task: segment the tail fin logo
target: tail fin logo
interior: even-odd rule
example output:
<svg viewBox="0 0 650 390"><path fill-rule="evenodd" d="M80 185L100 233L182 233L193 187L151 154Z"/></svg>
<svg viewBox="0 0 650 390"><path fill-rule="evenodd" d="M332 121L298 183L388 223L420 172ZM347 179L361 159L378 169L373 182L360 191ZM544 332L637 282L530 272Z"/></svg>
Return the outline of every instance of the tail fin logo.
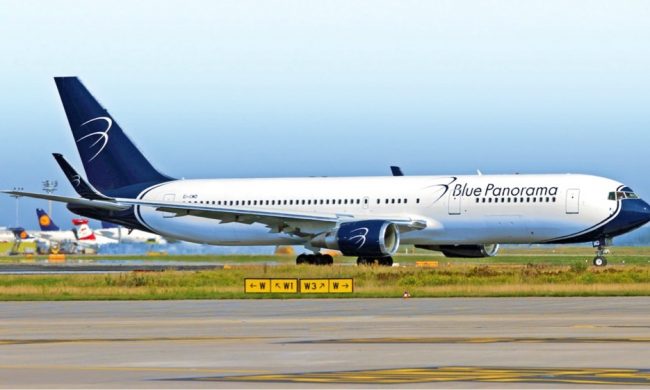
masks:
<svg viewBox="0 0 650 390"><path fill-rule="evenodd" d="M49 226L51 222L51 221L48 215L44 214L39 219L39 221L40 225L45 226Z"/></svg>
<svg viewBox="0 0 650 390"><path fill-rule="evenodd" d="M89 149L94 147L100 143L99 150L86 162L91 162L104 150L108 143L109 139L108 133L112 126L113 122L110 117L101 116L89 120L81 124L80 127L82 127L92 122L100 120L104 120L106 123L106 129L102 131L93 132L86 135L76 140L77 143L85 139L92 137L96 137L95 142L90 145Z"/></svg>
<svg viewBox="0 0 650 390"><path fill-rule="evenodd" d="M76 174L70 177L70 180L75 187L78 187L81 183L81 179L80 175Z"/></svg>

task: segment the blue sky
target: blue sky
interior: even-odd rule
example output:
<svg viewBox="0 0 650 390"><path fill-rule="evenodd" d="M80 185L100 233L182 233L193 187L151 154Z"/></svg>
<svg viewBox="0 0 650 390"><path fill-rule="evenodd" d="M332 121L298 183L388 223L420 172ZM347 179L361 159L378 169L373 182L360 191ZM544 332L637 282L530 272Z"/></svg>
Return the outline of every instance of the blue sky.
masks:
<svg viewBox="0 0 650 390"><path fill-rule="evenodd" d="M605 176L625 182L646 198L650 198L650 49L650 3L643 1L200 1L0 1L0 129L2 136L0 155L0 187L39 190L41 179L59 179L61 194L73 194L49 153L60 152L81 167L52 76L77 74L159 169L175 177L257 177L323 175L386 175L390 164L400 164L407 174L464 174L480 169L485 173L587 173ZM42 201L22 199L21 225L36 227L34 208L47 206ZM0 225L15 225L14 199L0 196ZM57 205L53 218L67 228L71 215Z"/></svg>

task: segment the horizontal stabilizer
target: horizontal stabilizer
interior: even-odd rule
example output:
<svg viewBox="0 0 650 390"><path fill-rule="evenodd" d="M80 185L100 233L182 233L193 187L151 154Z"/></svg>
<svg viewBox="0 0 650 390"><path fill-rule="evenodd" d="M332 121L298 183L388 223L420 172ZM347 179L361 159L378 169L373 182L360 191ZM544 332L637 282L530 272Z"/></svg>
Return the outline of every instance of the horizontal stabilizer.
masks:
<svg viewBox="0 0 650 390"><path fill-rule="evenodd" d="M7 190L0 191L0 192L12 195L22 196L39 199L49 200L71 204L73 204L90 207L94 207L107 210L118 211L125 210L131 207L130 205L121 204L112 200L94 200L82 198L76 198L50 194L36 193L23 191Z"/></svg>

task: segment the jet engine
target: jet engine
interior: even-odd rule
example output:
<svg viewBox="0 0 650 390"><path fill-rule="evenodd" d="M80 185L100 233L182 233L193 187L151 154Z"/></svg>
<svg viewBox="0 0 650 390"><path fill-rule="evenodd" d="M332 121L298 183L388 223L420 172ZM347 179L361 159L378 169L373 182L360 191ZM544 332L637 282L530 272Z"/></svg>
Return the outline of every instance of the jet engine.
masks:
<svg viewBox="0 0 650 390"><path fill-rule="evenodd" d="M315 237L311 240L311 245L315 247L333 249L341 251L343 255L349 256L372 257L383 257L393 255L397 250L399 246L400 237L397 225L388 221L378 220L367 220L365 221L359 221L342 223L336 228Z"/></svg>

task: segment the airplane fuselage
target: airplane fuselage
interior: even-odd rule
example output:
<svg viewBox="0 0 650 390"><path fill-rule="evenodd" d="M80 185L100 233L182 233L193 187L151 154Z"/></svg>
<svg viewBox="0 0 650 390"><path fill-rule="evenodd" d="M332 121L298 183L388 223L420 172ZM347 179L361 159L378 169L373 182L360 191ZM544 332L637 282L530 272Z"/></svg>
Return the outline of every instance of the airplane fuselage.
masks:
<svg viewBox="0 0 650 390"><path fill-rule="evenodd" d="M384 219L388 216L426 221L426 228L401 234L401 244L432 245L452 244L581 242L597 240L603 235L616 235L599 229L620 215L622 202L633 201L610 199L609 194L624 187L620 182L601 177L571 174L549 174L542 175L409 176L395 177L355 177L333 178L325 177L264 179L175 180L148 188L140 194L139 199L181 202L232 209L285 211L291 213L314 213L325 212L356 220ZM279 230L274 233L266 225L214 220L192 216L176 216L159 212L150 207L136 206L136 216L142 224L157 233L182 240L218 245L256 245L305 244L306 238Z"/></svg>

